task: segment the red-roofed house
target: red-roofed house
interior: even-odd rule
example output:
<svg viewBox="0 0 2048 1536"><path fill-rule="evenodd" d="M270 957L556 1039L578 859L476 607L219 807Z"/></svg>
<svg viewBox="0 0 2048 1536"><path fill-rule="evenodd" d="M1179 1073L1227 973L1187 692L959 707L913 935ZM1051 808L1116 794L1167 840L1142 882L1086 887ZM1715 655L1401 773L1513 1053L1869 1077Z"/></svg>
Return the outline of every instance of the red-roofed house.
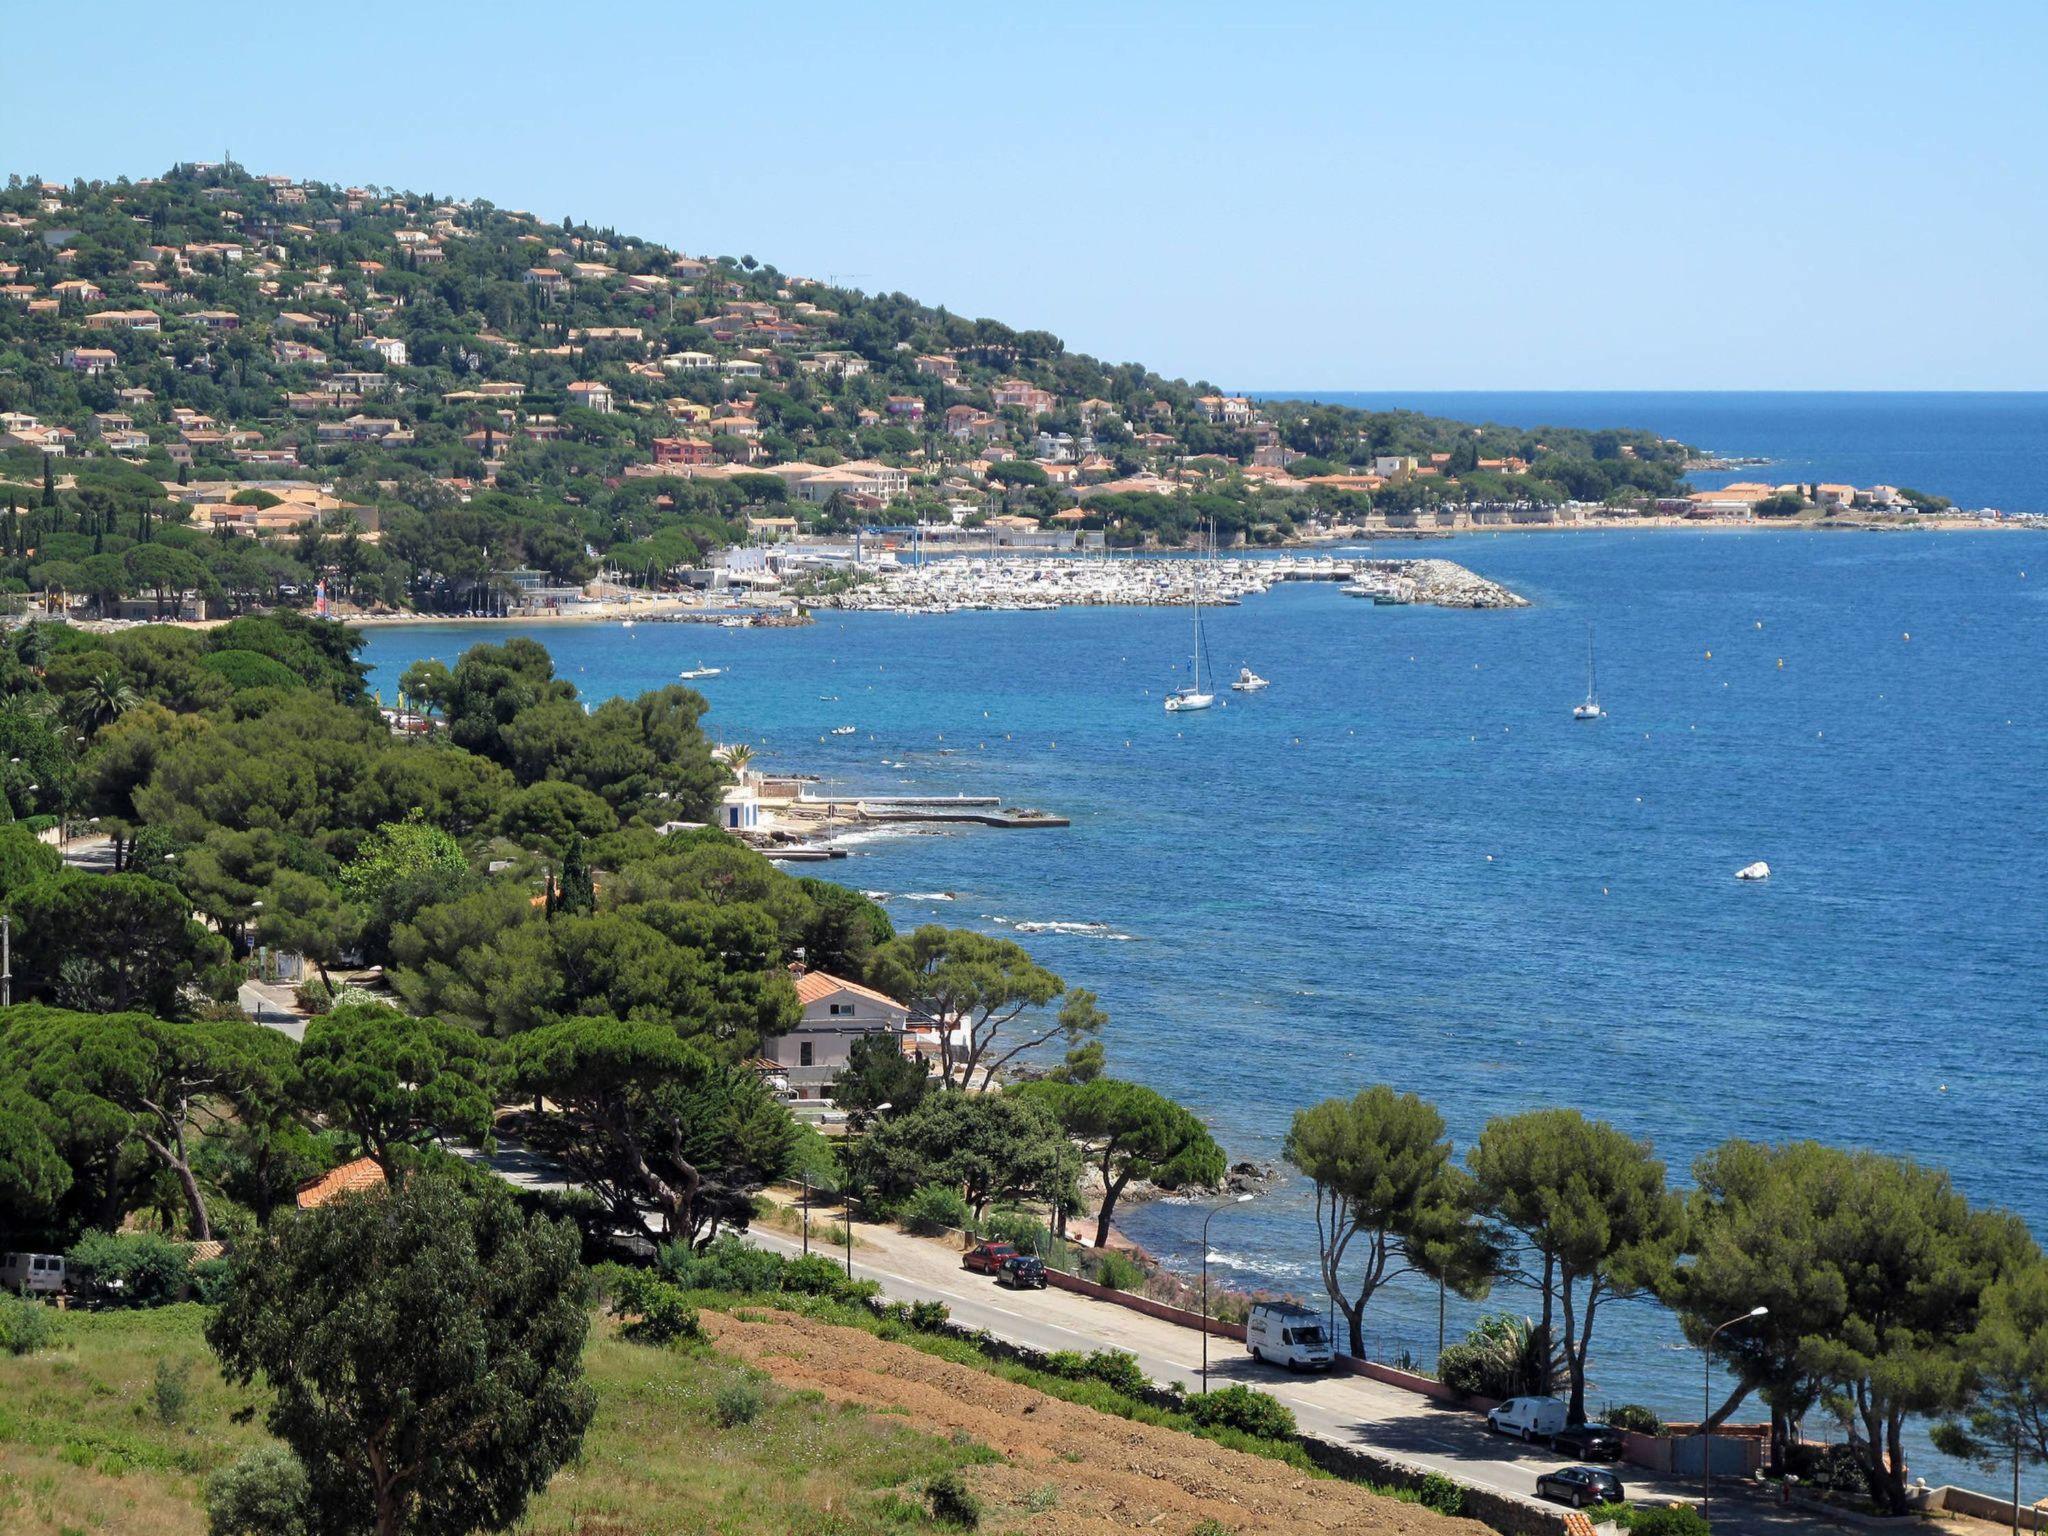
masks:
<svg viewBox="0 0 2048 1536"><path fill-rule="evenodd" d="M761 1055L799 1098L827 1098L832 1079L846 1067L854 1040L882 1032L901 1039L908 1022L908 1008L880 992L821 972L805 972L794 977L797 994L804 1011L801 1023L787 1034L764 1041Z"/></svg>
<svg viewBox="0 0 2048 1536"><path fill-rule="evenodd" d="M343 1195L379 1187L385 1183L385 1175L379 1164L372 1158L363 1157L344 1164L300 1185L296 1195L297 1207L302 1210L319 1207Z"/></svg>

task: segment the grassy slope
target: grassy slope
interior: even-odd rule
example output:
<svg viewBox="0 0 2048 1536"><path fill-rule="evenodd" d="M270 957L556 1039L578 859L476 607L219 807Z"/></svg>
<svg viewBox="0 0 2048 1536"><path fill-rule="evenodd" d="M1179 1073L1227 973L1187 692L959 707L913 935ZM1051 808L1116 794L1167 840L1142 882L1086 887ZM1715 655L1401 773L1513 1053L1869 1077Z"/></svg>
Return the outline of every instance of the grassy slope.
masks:
<svg viewBox="0 0 2048 1536"><path fill-rule="evenodd" d="M714 1408L719 1390L751 1375L740 1364L705 1351L658 1351L621 1342L606 1330L593 1340L587 1361L600 1406L580 1464L564 1470L533 1508L527 1530L581 1536L624 1536L641 1531L727 1533L831 1532L839 1536L922 1528L911 1484L939 1470L989 1458L985 1448L922 1434L900 1417L832 1407L816 1395L763 1387L766 1408L753 1423L721 1429ZM201 1536L207 1526L199 1497L205 1476L266 1437L259 1422L233 1422L260 1398L221 1383L201 1335L202 1309L184 1305L152 1312L66 1315L51 1349L25 1359L0 1359L0 1530L12 1536L69 1536L103 1532L132 1536ZM182 1372L189 1398L177 1424L164 1424L153 1405L158 1360Z"/></svg>

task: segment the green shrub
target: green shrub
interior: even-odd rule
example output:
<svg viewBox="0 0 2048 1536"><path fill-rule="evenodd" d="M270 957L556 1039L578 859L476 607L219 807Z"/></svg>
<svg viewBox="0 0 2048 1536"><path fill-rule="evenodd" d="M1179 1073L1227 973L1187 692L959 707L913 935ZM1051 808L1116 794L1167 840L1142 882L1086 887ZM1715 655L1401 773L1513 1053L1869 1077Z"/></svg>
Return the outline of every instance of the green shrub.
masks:
<svg viewBox="0 0 2048 1536"><path fill-rule="evenodd" d="M1662 1421L1654 1410L1639 1404L1622 1404L1607 1409L1603 1416L1605 1422L1615 1429L1655 1436L1662 1433Z"/></svg>
<svg viewBox="0 0 2048 1536"><path fill-rule="evenodd" d="M614 1278L610 1288L613 1311L633 1318L621 1331L624 1335L639 1342L661 1345L702 1336L698 1313L685 1302L683 1289L651 1272L629 1270Z"/></svg>
<svg viewBox="0 0 2048 1536"><path fill-rule="evenodd" d="M728 1383L719 1389L714 1398L714 1414L720 1426L728 1429L752 1423L760 1414L765 1406L764 1394L752 1380L741 1379Z"/></svg>
<svg viewBox="0 0 2048 1536"><path fill-rule="evenodd" d="M173 1366L169 1360L160 1357L156 1362L150 1396L150 1401L158 1422L166 1426L174 1426L182 1420L191 1395L187 1382L188 1365Z"/></svg>
<svg viewBox="0 0 2048 1536"><path fill-rule="evenodd" d="M972 1529L979 1526L982 1512L980 1503L956 1471L947 1471L931 1478L926 1485L926 1499L932 1518L942 1524L959 1528Z"/></svg>
<svg viewBox="0 0 2048 1536"><path fill-rule="evenodd" d="M1050 1232L1042 1222L1024 1212L1009 1211L992 1214L982 1223L982 1234L986 1240L1009 1242L1023 1252L1042 1254L1055 1245Z"/></svg>
<svg viewBox="0 0 2048 1536"><path fill-rule="evenodd" d="M1629 1527L1634 1536L1711 1536L1711 1524L1691 1505L1675 1504L1647 1509L1638 1508Z"/></svg>
<svg viewBox="0 0 2048 1536"><path fill-rule="evenodd" d="M1106 1249L1096 1260L1092 1279L1098 1284L1115 1291L1133 1292L1142 1290L1147 1274L1138 1263L1122 1253Z"/></svg>
<svg viewBox="0 0 2048 1536"><path fill-rule="evenodd" d="M1238 1384L1188 1398L1185 1411L1199 1426L1232 1428L1263 1439L1285 1439L1295 1435L1296 1422L1292 1411L1272 1396Z"/></svg>
<svg viewBox="0 0 2048 1536"><path fill-rule="evenodd" d="M161 1305L178 1299L189 1281L189 1251L159 1234L87 1232L66 1255L70 1279L84 1293L109 1304L142 1307Z"/></svg>
<svg viewBox="0 0 2048 1536"><path fill-rule="evenodd" d="M1237 1536L1234 1531L1217 1520L1212 1518L1204 1520L1190 1530L1189 1536Z"/></svg>
<svg viewBox="0 0 2048 1536"><path fill-rule="evenodd" d="M754 1295L778 1293L783 1287L783 1273L789 1261L772 1252L747 1246L735 1234L727 1233L701 1251L694 1251L686 1244L669 1244L660 1251L657 1261L661 1270L683 1289L715 1290Z"/></svg>
<svg viewBox="0 0 2048 1536"><path fill-rule="evenodd" d="M926 1185L918 1188L905 1200L898 1214L898 1220L908 1230L919 1235L939 1236L955 1230L966 1231L972 1227L972 1210L959 1191L949 1186Z"/></svg>
<svg viewBox="0 0 2048 1536"><path fill-rule="evenodd" d="M1087 1361L1078 1351L1055 1351L1046 1357L1044 1369L1050 1374L1067 1379L1079 1379L1087 1375Z"/></svg>
<svg viewBox="0 0 2048 1536"><path fill-rule="evenodd" d="M1090 1352L1084 1363L1085 1375L1135 1399L1149 1392L1150 1383L1140 1368L1134 1355L1123 1351L1111 1349Z"/></svg>
<svg viewBox="0 0 2048 1536"><path fill-rule="evenodd" d="M1541 1345L1529 1320L1508 1313L1483 1317L1463 1342L1443 1350L1438 1363L1438 1380L1461 1395L1502 1399L1531 1392L1542 1373Z"/></svg>
<svg viewBox="0 0 2048 1536"><path fill-rule="evenodd" d="M926 1332L936 1332L944 1329L950 1320L950 1313L946 1304L936 1300L919 1300L910 1304L909 1321L913 1328Z"/></svg>
<svg viewBox="0 0 2048 1536"><path fill-rule="evenodd" d="M300 983L295 991L299 1006L315 1017L325 1015L331 1010L334 994L328 984L316 975Z"/></svg>
<svg viewBox="0 0 2048 1536"><path fill-rule="evenodd" d="M0 1296L0 1350L11 1356L24 1356L46 1347L53 1331L49 1310L45 1304L24 1297Z"/></svg>
<svg viewBox="0 0 2048 1536"><path fill-rule="evenodd" d="M307 1475L298 1458L287 1447L273 1442L248 1452L212 1477L206 1487L205 1502L209 1518L209 1536L302 1536L308 1525L309 1489Z"/></svg>
<svg viewBox="0 0 2048 1536"><path fill-rule="evenodd" d="M1440 1473L1432 1472L1425 1475L1415 1491L1418 1503L1446 1516L1457 1517L1463 1513L1465 1491L1462 1485Z"/></svg>
<svg viewBox="0 0 2048 1536"><path fill-rule="evenodd" d="M847 1278L841 1266L830 1259L817 1255L810 1255L786 1262L780 1276L780 1287L785 1291L838 1298L847 1286Z"/></svg>
<svg viewBox="0 0 2048 1536"><path fill-rule="evenodd" d="M225 1299L232 1273L232 1264L225 1257L198 1261L189 1267L193 1298L205 1305L217 1305Z"/></svg>

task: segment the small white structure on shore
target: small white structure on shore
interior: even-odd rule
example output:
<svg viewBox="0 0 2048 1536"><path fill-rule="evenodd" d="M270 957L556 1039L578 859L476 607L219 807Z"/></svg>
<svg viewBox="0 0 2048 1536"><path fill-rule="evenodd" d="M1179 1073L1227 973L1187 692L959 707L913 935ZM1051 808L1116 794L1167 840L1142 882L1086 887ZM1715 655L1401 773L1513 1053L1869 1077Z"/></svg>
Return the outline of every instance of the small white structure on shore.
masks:
<svg viewBox="0 0 2048 1536"><path fill-rule="evenodd" d="M886 1034L901 1042L908 1022L908 1008L880 992L820 971L805 971L793 965L795 985L804 1016L791 1032L763 1041L760 1064L785 1081L798 1099L827 1098L832 1080L847 1066L854 1040L870 1034Z"/></svg>
<svg viewBox="0 0 2048 1536"><path fill-rule="evenodd" d="M760 814L759 790L753 783L741 783L729 787L723 792L718 812L718 825L729 832L745 832L758 830Z"/></svg>
<svg viewBox="0 0 2048 1536"><path fill-rule="evenodd" d="M1753 881L1769 880L1772 871L1766 861L1756 861L1737 871L1735 876L1738 880Z"/></svg>

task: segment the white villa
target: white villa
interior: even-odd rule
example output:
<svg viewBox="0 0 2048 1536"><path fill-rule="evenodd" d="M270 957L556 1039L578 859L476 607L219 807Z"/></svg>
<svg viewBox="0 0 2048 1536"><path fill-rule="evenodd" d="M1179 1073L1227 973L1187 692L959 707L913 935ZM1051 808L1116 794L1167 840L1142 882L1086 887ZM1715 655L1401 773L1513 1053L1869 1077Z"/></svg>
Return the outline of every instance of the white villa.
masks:
<svg viewBox="0 0 2048 1536"><path fill-rule="evenodd" d="M764 1041L761 1051L763 1064L786 1080L792 1093L802 1100L828 1097L831 1080L846 1067L854 1040L880 1032L901 1041L908 1023L908 1008L876 990L820 972L807 970L793 978L804 1015L798 1026L787 1034Z"/></svg>

